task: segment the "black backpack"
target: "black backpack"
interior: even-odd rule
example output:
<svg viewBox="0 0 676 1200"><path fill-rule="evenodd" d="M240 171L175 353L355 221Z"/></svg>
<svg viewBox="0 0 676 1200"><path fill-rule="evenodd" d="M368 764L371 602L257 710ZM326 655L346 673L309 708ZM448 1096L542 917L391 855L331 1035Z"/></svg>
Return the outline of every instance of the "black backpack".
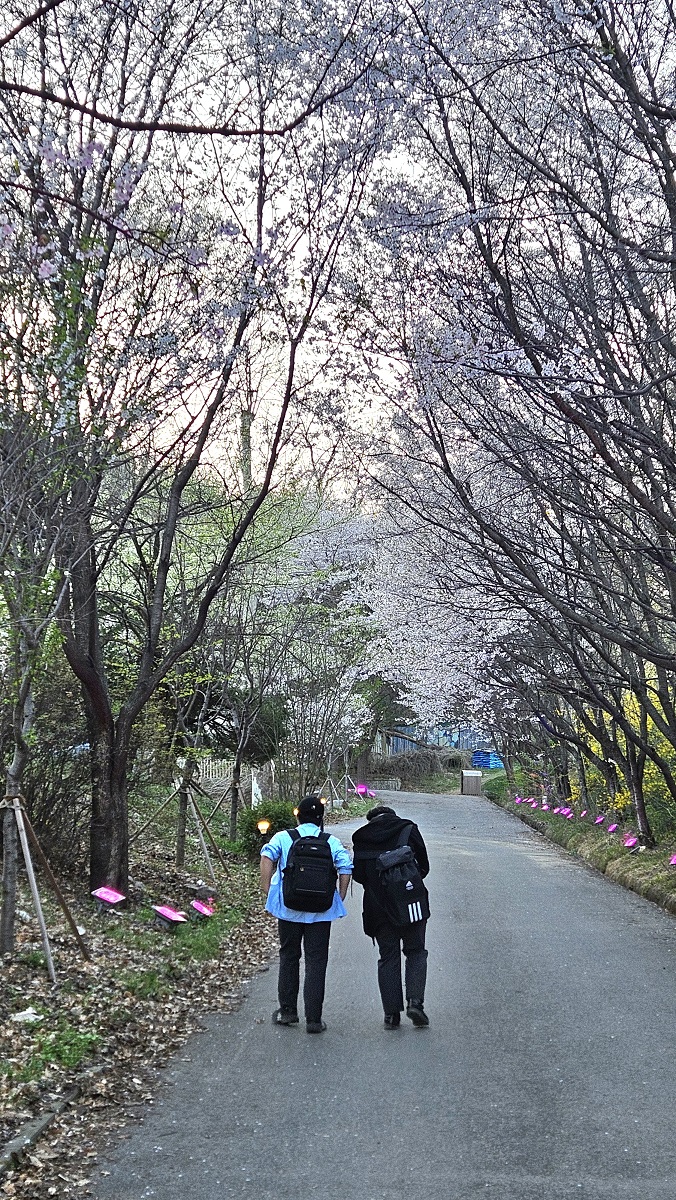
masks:
<svg viewBox="0 0 676 1200"><path fill-rule="evenodd" d="M376 860L380 884L378 899L393 925L403 927L429 919L430 911L428 894L412 849L407 843L413 826L409 825L401 833L395 849L381 853Z"/></svg>
<svg viewBox="0 0 676 1200"><path fill-rule="evenodd" d="M329 841L329 835L322 831L318 836L301 836L297 829L287 831L293 840L283 873L282 889L283 901L287 908L303 912L321 913L331 908L336 890L337 874Z"/></svg>

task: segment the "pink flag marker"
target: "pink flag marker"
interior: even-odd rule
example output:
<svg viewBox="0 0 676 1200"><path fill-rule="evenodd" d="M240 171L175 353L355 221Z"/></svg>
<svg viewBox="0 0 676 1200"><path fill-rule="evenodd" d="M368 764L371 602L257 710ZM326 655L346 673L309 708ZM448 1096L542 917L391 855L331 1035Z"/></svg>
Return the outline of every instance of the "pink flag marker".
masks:
<svg viewBox="0 0 676 1200"><path fill-rule="evenodd" d="M112 888L103 886L91 892L96 899L108 904L116 904L125 899L124 894Z"/></svg>
<svg viewBox="0 0 676 1200"><path fill-rule="evenodd" d="M178 924L188 922L185 913L167 906L152 906L154 912L165 921L174 924Z"/></svg>
<svg viewBox="0 0 676 1200"><path fill-rule="evenodd" d="M96 902L97 912L99 913L116 911L115 906L127 898L122 893L111 887L103 886L92 891L91 894L94 898Z"/></svg>

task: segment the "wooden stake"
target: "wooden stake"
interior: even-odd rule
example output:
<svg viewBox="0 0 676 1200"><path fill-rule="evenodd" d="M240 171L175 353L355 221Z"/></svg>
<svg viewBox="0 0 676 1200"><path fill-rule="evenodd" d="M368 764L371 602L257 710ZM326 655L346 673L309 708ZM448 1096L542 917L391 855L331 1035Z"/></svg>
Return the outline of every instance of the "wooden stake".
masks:
<svg viewBox="0 0 676 1200"><path fill-rule="evenodd" d="M198 836L205 860L214 885L217 883L213 867L204 839L193 796L189 794L189 802L195 822Z"/></svg>
<svg viewBox="0 0 676 1200"><path fill-rule="evenodd" d="M46 925L34 873L19 797L11 797L11 805L14 811L34 906L41 932L42 942L47 964L48 974L53 983L57 982Z"/></svg>
<svg viewBox="0 0 676 1200"><path fill-rule="evenodd" d="M214 816L220 809L229 793L229 787L226 787L222 797L216 804L206 819L210 823ZM206 791L198 782L194 780L190 782L192 788L201 793L204 797L210 801L213 799L209 792Z"/></svg>
<svg viewBox="0 0 676 1200"><path fill-rule="evenodd" d="M228 864L224 859L221 851L216 842L207 820L201 812L198 806L193 799L193 803L194 809L210 841L214 851L225 873L228 874Z"/></svg>
<svg viewBox="0 0 676 1200"><path fill-rule="evenodd" d="M40 844L27 814L23 812L23 819L29 836L45 874L53 889L85 960L91 961L91 956L67 904Z"/></svg>
<svg viewBox="0 0 676 1200"><path fill-rule="evenodd" d="M177 794L179 790L177 787L160 806L155 811L147 821L129 837L129 844L130 844L153 823L156 818Z"/></svg>

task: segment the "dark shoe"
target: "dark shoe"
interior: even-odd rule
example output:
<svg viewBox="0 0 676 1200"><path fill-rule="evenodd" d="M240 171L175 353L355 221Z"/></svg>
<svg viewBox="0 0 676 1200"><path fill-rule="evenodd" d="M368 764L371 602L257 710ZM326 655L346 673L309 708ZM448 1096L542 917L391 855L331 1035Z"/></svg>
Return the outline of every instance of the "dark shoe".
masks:
<svg viewBox="0 0 676 1200"><path fill-rule="evenodd" d="M396 1029L400 1027L400 1012L389 1014L385 1013L384 1020L384 1029Z"/></svg>
<svg viewBox="0 0 676 1200"><path fill-rule="evenodd" d="M429 1026L429 1019L424 1010L422 1001L408 1000L407 1005L406 1014L416 1027L425 1027Z"/></svg>
<svg viewBox="0 0 676 1200"><path fill-rule="evenodd" d="M318 1034L325 1031L327 1027L326 1023L321 1020L317 1022L306 1021L306 1029L308 1033Z"/></svg>
<svg viewBox="0 0 676 1200"><path fill-rule="evenodd" d="M272 1014L272 1024L288 1026L299 1023L299 1018L297 1012L289 1009L279 1008Z"/></svg>

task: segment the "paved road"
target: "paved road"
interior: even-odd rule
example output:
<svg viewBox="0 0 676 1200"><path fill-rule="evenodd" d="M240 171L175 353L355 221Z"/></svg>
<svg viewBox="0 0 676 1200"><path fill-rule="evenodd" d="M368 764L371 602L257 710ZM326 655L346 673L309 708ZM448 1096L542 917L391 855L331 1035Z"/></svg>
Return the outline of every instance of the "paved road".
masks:
<svg viewBox="0 0 676 1200"><path fill-rule="evenodd" d="M330 1028L320 1037L270 1025L276 979L274 969L252 981L244 1007L234 1015L213 1017L171 1069L154 1108L102 1166L112 1173L98 1184L98 1200L247 1200L466 1200L489 1196L505 1200L676 1200L676 920L596 874L481 798L398 796L397 809L419 821L431 852L430 972L427 1003L432 1023L430 1030L383 1031L376 984L376 952L361 932L357 886L348 919L334 926L325 1016ZM353 826L341 826L346 841Z"/></svg>

